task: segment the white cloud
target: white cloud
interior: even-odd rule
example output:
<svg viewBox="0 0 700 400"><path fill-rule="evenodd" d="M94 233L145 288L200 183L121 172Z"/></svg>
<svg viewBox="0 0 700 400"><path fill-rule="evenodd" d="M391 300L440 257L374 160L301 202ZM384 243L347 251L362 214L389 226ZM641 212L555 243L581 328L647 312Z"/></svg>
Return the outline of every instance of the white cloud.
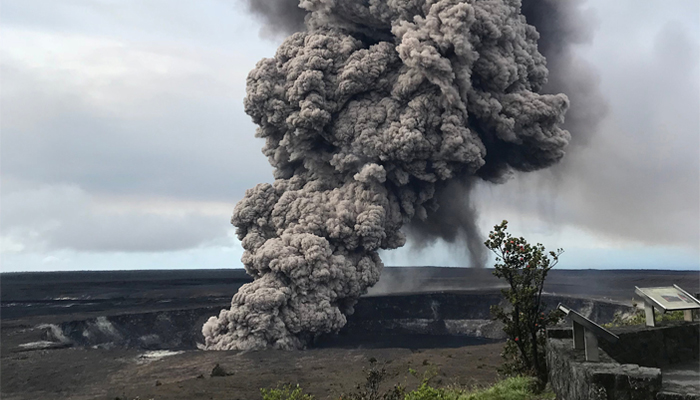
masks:
<svg viewBox="0 0 700 400"><path fill-rule="evenodd" d="M254 126L242 110L246 74L260 58L272 55L277 44L256 38L259 27L236 2L102 1L4 0L2 21L0 108L2 128L2 190L0 250L3 254L3 269L59 269L241 266L237 261L242 251L228 222L234 203L255 183L271 180L271 170L260 150L263 142L253 138ZM599 70L602 90L610 101L611 113L597 136L569 156L563 176L546 172L520 176L503 186L481 186L476 196L484 233L503 218L530 241L540 241L549 248L564 247L577 265L639 265L647 258L662 267L664 258L683 265L698 266L700 227L700 149L698 40L700 4L693 0L672 2L588 0L597 13L599 28L591 43L576 48L580 56ZM383 254L386 265L463 265L464 251L438 242L419 254L409 248Z"/></svg>
<svg viewBox="0 0 700 400"><path fill-rule="evenodd" d="M204 203L198 207L194 204L189 204L184 207L177 207L175 199L164 203L160 211L157 201L150 201L147 208L136 203L126 204L118 208L113 202L104 205L76 186L56 185L42 185L34 188L25 188L2 193L2 236L10 251L32 251L40 253L64 249L92 252L124 251L129 252L149 252L170 251L198 247L231 245L229 218L230 212L222 212L220 206L215 212Z"/></svg>
<svg viewBox="0 0 700 400"><path fill-rule="evenodd" d="M0 236L0 252L5 254L10 253L18 253L23 251L25 247L23 244L9 237L4 237Z"/></svg>
<svg viewBox="0 0 700 400"><path fill-rule="evenodd" d="M162 252L142 252L136 253L114 252L91 252L68 250L59 250L48 253L22 253L2 254L2 272L34 271L103 270L171 269L201 269L242 268L240 258L242 251L238 242L226 247L211 247ZM51 263L43 263L48 259Z"/></svg>
<svg viewBox="0 0 700 400"><path fill-rule="evenodd" d="M28 71L23 75L42 85L47 93L67 93L77 94L83 103L88 103L95 111L124 119L157 117L167 113L169 103L162 100L174 96L192 101L214 96L225 98L243 98L245 91L245 81L249 68L255 61L243 52L219 52L187 47L174 47L166 43L132 42L104 37L30 30L10 27L4 29L1 56L6 69ZM28 82L12 79L5 79L3 93L11 105L14 97L21 96ZM19 118L13 118L14 113L7 113L9 127Z"/></svg>
<svg viewBox="0 0 700 400"><path fill-rule="evenodd" d="M240 199L245 188L271 177L270 167L260 153L261 141L252 137L255 127L242 109L246 71L253 61L241 62L231 55L175 48L150 48L141 44L125 44L109 39L99 39L65 34L49 39L50 35L5 29L11 33L3 42L1 108L3 136L2 163L3 176L49 184L74 184L97 196L109 194L193 198L219 201ZM41 55L50 51L53 40L65 41L70 51L60 51L51 56ZM30 48L33 59L17 48Z"/></svg>

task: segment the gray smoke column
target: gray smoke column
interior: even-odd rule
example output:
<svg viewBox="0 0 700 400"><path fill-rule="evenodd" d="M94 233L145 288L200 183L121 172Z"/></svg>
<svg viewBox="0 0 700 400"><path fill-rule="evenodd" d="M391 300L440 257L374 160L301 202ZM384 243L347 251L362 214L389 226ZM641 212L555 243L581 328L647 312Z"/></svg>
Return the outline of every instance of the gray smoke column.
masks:
<svg viewBox="0 0 700 400"><path fill-rule="evenodd" d="M570 131L572 135L569 151L574 147L586 146L597 133L600 123L608 115L608 104L600 90L598 74L591 64L574 54L574 46L591 42L597 24L595 16L591 11L584 8L585 0L522 0L522 11L528 23L534 26L540 35L538 42L538 49L546 57L549 74L547 83L543 88L544 93L566 93L570 100L571 106L567 113L564 128Z"/></svg>
<svg viewBox="0 0 700 400"><path fill-rule="evenodd" d="M548 73L543 56L537 50L538 32L526 22L518 0L415 0L411 1L361 0L302 0L299 6L307 10L306 32L295 33L285 40L273 58L261 60L248 77L245 110L259 126L257 136L267 139L263 151L274 168L275 182L250 188L235 209L232 219L245 250L242 261L255 282L242 286L232 300L231 308L212 318L202 327L207 349L302 348L317 335L341 329L357 298L378 280L383 266L377 250L398 248L406 242L401 227L416 220L428 224L431 215L442 215L437 195L479 178L497 181L510 170L531 171L550 166L562 158L571 135L562 127L569 100L562 94L540 94Z"/></svg>
<svg viewBox="0 0 700 400"><path fill-rule="evenodd" d="M265 22L261 33L267 36L273 36L279 34L288 34L299 31L304 29L304 19L306 12L300 8L298 0L246 0L245 2L247 7L253 14L262 16Z"/></svg>

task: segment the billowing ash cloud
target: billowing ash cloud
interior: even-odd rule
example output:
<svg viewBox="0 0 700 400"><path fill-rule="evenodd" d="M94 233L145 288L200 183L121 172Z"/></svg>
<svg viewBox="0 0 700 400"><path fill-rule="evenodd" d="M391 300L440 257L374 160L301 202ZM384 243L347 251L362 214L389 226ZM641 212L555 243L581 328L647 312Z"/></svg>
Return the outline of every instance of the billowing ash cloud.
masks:
<svg viewBox="0 0 700 400"><path fill-rule="evenodd" d="M566 93L571 103L562 127L572 133L569 152L589 143L607 114L607 101L600 92L597 71L574 53L573 47L591 41L596 23L594 14L584 8L585 0L522 0L521 11L529 25L533 25L539 34L537 42L538 50L547 60L548 77L541 93ZM427 210L428 218L424 220L413 219L405 230L419 249L439 239L460 246L466 245L470 258L470 266L476 267L485 266L487 255L480 233L476 230L478 214L471 203L471 193L475 179L463 179L437 185L435 197L440 206L437 211ZM306 12L299 7L298 0L245 0L249 9L262 18L264 25L263 34L290 34L303 29ZM374 19L370 12L361 11L354 13L363 16L359 23L350 24L350 31L370 31L369 35L377 40L393 40L391 33L384 29L374 29L382 24L368 22ZM491 161L477 173L480 177L489 181L503 181L504 166L495 160ZM567 164L562 162L554 171L559 178L566 173ZM326 15L323 21L332 20L338 25L343 23L343 19ZM382 2L372 2L376 10L382 10ZM337 7L358 8L351 3ZM336 14L343 15L340 10L335 10Z"/></svg>
<svg viewBox="0 0 700 400"><path fill-rule="evenodd" d="M378 280L383 266L377 251L402 246L406 238L400 230L408 222L431 227L431 217L449 218L438 203L451 193L459 194L476 177L497 182L511 170L532 171L552 165L562 158L571 135L562 127L569 100L562 94L539 94L548 79L545 59L537 50L538 32L524 20L518 0L473 0L353 1L305 0L300 3L309 13L306 32L296 33L285 40L274 58L261 60L249 76L245 110L259 126L257 135L267 140L263 150L275 170L275 182L250 188L235 209L232 219L245 251L242 261L255 281L239 289L230 306L203 326L207 349L301 348L316 335L341 329L357 298ZM466 234L473 230L467 216ZM449 230L430 228L438 234Z"/></svg>

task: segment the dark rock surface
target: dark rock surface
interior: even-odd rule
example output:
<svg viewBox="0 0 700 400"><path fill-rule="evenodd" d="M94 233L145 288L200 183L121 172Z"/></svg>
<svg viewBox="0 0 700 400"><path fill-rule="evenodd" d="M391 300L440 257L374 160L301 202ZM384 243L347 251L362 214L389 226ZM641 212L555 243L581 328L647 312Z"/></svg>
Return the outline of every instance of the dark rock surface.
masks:
<svg viewBox="0 0 700 400"><path fill-rule="evenodd" d="M59 317L70 313L72 319L81 314L102 315L117 312L195 308L229 303L232 296L241 285L252 280L242 269L214 270L113 271L48 272L28 273L0 273L0 317L4 323L11 320L40 316ZM630 303L634 296L634 286L669 286L675 283L691 292L700 291L700 275L695 271L617 270L554 270L549 273L545 287L546 292L563 296L605 299ZM369 295L445 291L489 290L503 287L503 282L494 277L491 269L448 268L438 267L406 268L390 267L385 269L378 284L369 290ZM46 319L36 319L42 323Z"/></svg>
<svg viewBox="0 0 700 400"><path fill-rule="evenodd" d="M700 364L696 361L692 361L683 363L671 365L661 369L662 377L662 390L657 396L657 400L700 400Z"/></svg>
<svg viewBox="0 0 700 400"><path fill-rule="evenodd" d="M676 321L678 322L667 322L656 327L636 326L617 327L609 329L621 338L617 343L600 342L599 346L620 363L629 364L637 364L648 367L663 368L673 364L680 364L693 361L697 362L700 358L700 324L696 322Z"/></svg>
<svg viewBox="0 0 700 400"><path fill-rule="evenodd" d="M363 297L357 303L354 314L348 316L348 322L341 332L319 336L309 347L363 347L367 348L388 347L422 348L431 347L455 347L487 343L505 338L501 324L490 319L490 306L498 304L505 306L500 293L493 291L466 291L402 294ZM43 323L34 328L41 330L39 341L21 343L17 345L33 348L67 346L114 348L119 347L128 348L181 350L198 348L198 344L203 342L201 327L209 317L216 314L225 304L195 308L115 313L81 319L52 323ZM550 295L544 295L544 302L549 309L564 300L571 306L575 306L588 317L602 323L611 321L616 312L629 312L631 308L625 305L599 300L580 299Z"/></svg>
<svg viewBox="0 0 700 400"><path fill-rule="evenodd" d="M410 367L422 374L432 368L440 373L433 382L438 386L488 384L495 380L503 342L488 343L500 330L488 318L488 306L499 299L498 290L501 283L491 275L492 271L451 268L386 268L379 285L359 302L345 329L338 334L322 337L307 351L213 352L194 350L203 320L229 304L232 294L249 279L242 270L142 271L0 274L1 338L0 398L5 399L102 399L127 398L208 399L212 398L251 399L260 397L259 389L283 383L299 383L320 399L334 398L361 383L370 358L376 358L390 373L387 384L403 383L415 387L421 380L406 373ZM661 286L676 283L690 291L700 286L700 278L696 271L552 271L546 286L551 308L560 301L585 312L597 322L605 322L617 309L631 304L634 286ZM211 371L218 362L231 376L210 378Z"/></svg>

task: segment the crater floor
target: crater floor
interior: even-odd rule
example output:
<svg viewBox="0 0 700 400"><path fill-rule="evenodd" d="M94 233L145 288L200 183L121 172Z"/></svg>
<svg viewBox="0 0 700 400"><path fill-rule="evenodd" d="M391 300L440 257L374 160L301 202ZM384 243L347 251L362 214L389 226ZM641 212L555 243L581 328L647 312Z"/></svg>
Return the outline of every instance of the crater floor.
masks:
<svg viewBox="0 0 700 400"><path fill-rule="evenodd" d="M385 335L370 343L368 339L358 340L352 334L328 339L315 348L303 351L220 352L147 350L138 348L98 348L58 345L47 348L20 345L45 340L46 329L36 328L41 325L131 314L226 306L231 296L248 278L238 270L196 271L143 271L19 274L2 274L0 281L2 313L0 352L0 394L3 399L94 399L136 398L145 399L260 399L259 389L283 383L297 383L320 399L337 399L340 394L349 392L364 381L364 370L370 367L371 360L387 370L386 386L400 383L410 388L418 385L424 373L436 375L432 382L437 385L457 384L466 385L488 384L496 380L502 343L476 342L452 343L437 336L404 335L401 342ZM560 297L608 299L620 303L631 303L635 286L660 286L675 283L692 292L699 291L700 281L696 271L562 271L551 272L546 291ZM371 291L372 295L448 290L497 292L498 282L489 271L447 268L421 268L399 269L387 268L379 285ZM229 375L221 377L210 377L211 371L219 363ZM446 311L430 306L421 318ZM409 373L409 368L416 371L417 377ZM363 315L373 315L371 309Z"/></svg>

